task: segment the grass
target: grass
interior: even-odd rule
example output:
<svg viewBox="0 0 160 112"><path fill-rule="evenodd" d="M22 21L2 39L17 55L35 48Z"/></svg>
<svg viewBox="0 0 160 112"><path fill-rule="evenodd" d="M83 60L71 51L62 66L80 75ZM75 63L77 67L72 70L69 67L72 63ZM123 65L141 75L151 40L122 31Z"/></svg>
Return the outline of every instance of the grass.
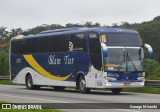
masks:
<svg viewBox="0 0 160 112"><path fill-rule="evenodd" d="M24 110L18 109L13 109L7 110L9 109L2 109L4 110L0 109L0 112L64 112L59 110L53 109L36 109L38 110L30 109L27 110L23 109ZM9 102L1 101L0 100L0 104L7 103Z"/></svg>
<svg viewBox="0 0 160 112"><path fill-rule="evenodd" d="M0 80L0 84L5 85L25 85L23 84L17 84L13 83L9 80Z"/></svg>
<svg viewBox="0 0 160 112"><path fill-rule="evenodd" d="M160 88L146 87L142 87L144 88L123 88L123 91L126 92L131 92L144 93L158 94L160 94Z"/></svg>

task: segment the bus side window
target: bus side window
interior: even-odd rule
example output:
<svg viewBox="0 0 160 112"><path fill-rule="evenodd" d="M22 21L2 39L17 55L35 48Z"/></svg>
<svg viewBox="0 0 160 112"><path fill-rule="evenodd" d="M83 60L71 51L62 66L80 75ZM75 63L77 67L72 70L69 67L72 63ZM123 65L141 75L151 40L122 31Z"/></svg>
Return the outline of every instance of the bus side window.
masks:
<svg viewBox="0 0 160 112"><path fill-rule="evenodd" d="M21 40L17 40L16 43L17 52L15 53L20 54L21 54Z"/></svg>
<svg viewBox="0 0 160 112"><path fill-rule="evenodd" d="M68 52L69 50L70 45L69 47L69 45L71 41L70 35L61 35L63 36L61 40L61 43L63 43L61 46L61 52Z"/></svg>
<svg viewBox="0 0 160 112"><path fill-rule="evenodd" d="M38 44L37 40L39 40L37 38L34 38L30 39L26 39L27 49L26 47L27 51L26 53L39 53L38 50Z"/></svg>
<svg viewBox="0 0 160 112"><path fill-rule="evenodd" d="M61 36L59 35L57 36L51 36L50 39L50 45L49 52L60 52L61 42ZM62 44L62 46L63 46L63 45Z"/></svg>
<svg viewBox="0 0 160 112"><path fill-rule="evenodd" d="M18 52L18 41L17 40L13 40L11 43L11 50L12 54L17 54Z"/></svg>
<svg viewBox="0 0 160 112"><path fill-rule="evenodd" d="M74 51L87 51L87 46L86 37L85 33L77 33L79 34L74 34L71 36L72 38L73 45Z"/></svg>
<svg viewBox="0 0 160 112"><path fill-rule="evenodd" d="M21 45L20 50L21 54L26 54L27 52L27 48L26 39L21 39Z"/></svg>
<svg viewBox="0 0 160 112"><path fill-rule="evenodd" d="M49 38L47 37L42 37L38 39L38 52L41 53L49 52Z"/></svg>

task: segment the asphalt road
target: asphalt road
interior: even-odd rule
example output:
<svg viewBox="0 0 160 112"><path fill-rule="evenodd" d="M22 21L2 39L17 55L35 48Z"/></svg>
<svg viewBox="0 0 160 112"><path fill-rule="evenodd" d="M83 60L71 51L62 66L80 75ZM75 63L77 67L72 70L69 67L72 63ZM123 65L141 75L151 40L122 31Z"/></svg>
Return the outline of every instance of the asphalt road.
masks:
<svg viewBox="0 0 160 112"><path fill-rule="evenodd" d="M28 90L23 86L2 85L0 85L0 86L0 100L3 101L11 102L16 103L160 103L160 95L152 94L133 93L129 92L122 92L121 94L117 95L113 95L112 92L108 91L104 91L92 90L90 94L80 94L79 92L69 88L63 91L55 91L51 88L43 88L39 90ZM151 111L156 112L160 111L160 110L156 109L152 110L144 110L122 109L111 109L113 110L107 109L108 112L122 112L126 111L131 112L142 112L146 111L151 112ZM76 109L78 110L74 109L69 111L79 112L81 112L84 110ZM95 111L96 112L97 110L93 109L95 110L89 110L93 112ZM100 111L107 111L105 110L103 109Z"/></svg>

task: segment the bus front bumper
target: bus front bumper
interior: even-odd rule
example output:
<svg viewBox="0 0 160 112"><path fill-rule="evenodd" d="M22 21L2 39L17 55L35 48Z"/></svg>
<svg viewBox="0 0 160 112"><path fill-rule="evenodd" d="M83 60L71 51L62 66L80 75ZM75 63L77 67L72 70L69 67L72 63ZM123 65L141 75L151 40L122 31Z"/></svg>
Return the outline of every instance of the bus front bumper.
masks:
<svg viewBox="0 0 160 112"><path fill-rule="evenodd" d="M143 87L144 85L144 81L140 82L106 82L105 85L106 88L126 88L139 87Z"/></svg>

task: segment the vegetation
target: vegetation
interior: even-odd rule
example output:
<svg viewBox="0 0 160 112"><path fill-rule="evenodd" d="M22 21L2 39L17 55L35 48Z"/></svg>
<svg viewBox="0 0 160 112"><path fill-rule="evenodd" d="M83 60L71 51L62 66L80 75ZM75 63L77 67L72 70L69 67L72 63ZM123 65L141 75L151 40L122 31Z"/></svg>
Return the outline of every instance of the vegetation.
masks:
<svg viewBox="0 0 160 112"><path fill-rule="evenodd" d="M17 84L13 83L9 80L0 80L0 84L5 85L25 85L23 84Z"/></svg>
<svg viewBox="0 0 160 112"><path fill-rule="evenodd" d="M160 46L159 48L160 42L160 16L156 17L151 21L141 23L137 24L139 23L130 24L126 22L122 22L121 26L114 23L113 24L112 26L102 26L98 23L87 22L83 24L76 23L76 24L69 23L64 26L57 24L48 25L44 24L40 26L38 26L34 28L28 29L24 31L20 28L14 29L9 30L11 31L7 31L7 27L0 27L0 75L9 75L9 64L8 60L9 54L8 55L9 49L9 40L13 37L20 34L25 35L37 34L38 33L45 30L50 30L62 28L77 27L112 27L125 28L137 30L139 32L142 39L143 43L147 43L151 45L153 47L154 53L154 59L152 60L148 59L148 55L146 53L145 67L146 75L147 79L160 79Z"/></svg>
<svg viewBox="0 0 160 112"><path fill-rule="evenodd" d="M131 92L144 93L158 94L160 94L160 89L158 88L148 87L145 87L141 88L123 88L123 92Z"/></svg>

